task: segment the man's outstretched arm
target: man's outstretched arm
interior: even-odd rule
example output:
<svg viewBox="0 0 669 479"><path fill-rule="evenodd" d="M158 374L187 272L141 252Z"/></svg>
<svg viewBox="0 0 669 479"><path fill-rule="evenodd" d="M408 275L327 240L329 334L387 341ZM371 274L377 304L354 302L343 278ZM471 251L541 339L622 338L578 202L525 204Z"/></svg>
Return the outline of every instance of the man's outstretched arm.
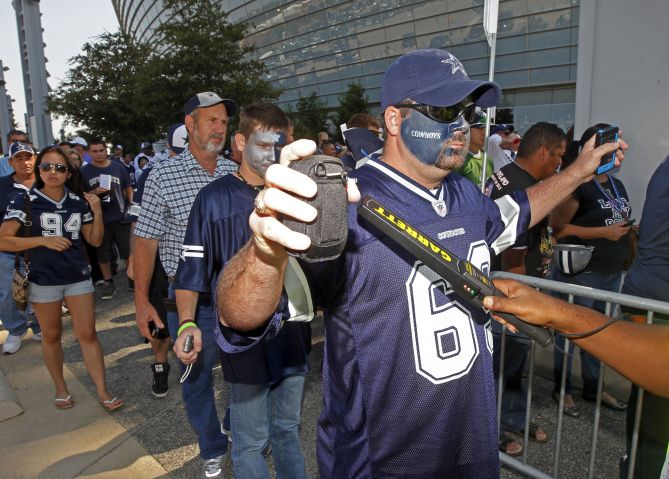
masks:
<svg viewBox="0 0 669 479"><path fill-rule="evenodd" d="M575 344L594 355L633 382L655 394L669 397L669 375L665 373L669 367L669 326L657 325L643 325L625 321L619 321L590 336L580 339L572 339ZM524 321L535 324L552 328L559 332L570 334L590 331L606 323L610 318L588 308L571 304L539 292L532 288L510 279L495 279L495 286L509 297L505 298L497 296L485 298L484 305L491 310L514 314Z"/></svg>
<svg viewBox="0 0 669 479"><path fill-rule="evenodd" d="M593 137L584 146L576 161L563 171L550 177L549 178L530 187L526 190L531 207L531 218L530 227L538 223L581 184L594 178L594 174L600 163L601 157L608 153L618 150L616 154L616 167L624 158L624 152L628 147L622 139L615 143L606 143L594 149L595 138Z"/></svg>
<svg viewBox="0 0 669 479"><path fill-rule="evenodd" d="M288 258L286 248L299 251L306 250L310 245L310 239L305 235L292 231L281 223L279 216L286 215L304 222L314 221L317 213L316 209L291 194L306 198L312 198L317 193L317 186L309 177L287 167L289 163L309 155L315 151L315 143L310 140L298 140L282 149L280 164L271 165L265 175L265 188L262 193L263 202L268 211L260 215L255 209L248 220L253 234L248 243L226 264L217 284L217 307L220 320L223 325L243 331L253 330L264 324L275 312L280 300ZM354 183L349 182L347 188L349 201L359 201L360 195Z"/></svg>

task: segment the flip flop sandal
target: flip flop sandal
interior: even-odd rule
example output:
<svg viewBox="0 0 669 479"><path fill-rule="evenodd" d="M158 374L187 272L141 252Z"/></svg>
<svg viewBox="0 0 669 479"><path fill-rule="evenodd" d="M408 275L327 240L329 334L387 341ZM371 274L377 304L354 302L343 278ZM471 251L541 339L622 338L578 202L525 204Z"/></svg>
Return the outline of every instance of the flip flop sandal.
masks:
<svg viewBox="0 0 669 479"><path fill-rule="evenodd" d="M57 398L59 397L54 398L54 404L57 409L68 409L74 406L74 402L72 399L72 397L70 393L67 397L63 398Z"/></svg>
<svg viewBox="0 0 669 479"><path fill-rule="evenodd" d="M102 407L109 412L111 412L120 408L124 405L123 401L115 397L111 399L101 402Z"/></svg>
<svg viewBox="0 0 669 479"><path fill-rule="evenodd" d="M575 405L571 407L564 406L563 409L563 413L568 416L573 417L577 417L579 416L579 412L576 406ZM552 396L553 400L559 405L559 394L554 392L553 391Z"/></svg>
<svg viewBox="0 0 669 479"><path fill-rule="evenodd" d="M548 435L544 430L544 437L541 439L536 438L540 428L536 423L529 423L529 440L538 443L546 443L548 440ZM512 433L517 435L524 436L524 430L519 431L512 431Z"/></svg>
<svg viewBox="0 0 669 479"><path fill-rule="evenodd" d="M623 401L613 398L615 402L609 402L602 399L600 402L605 407L617 411L625 411L627 408L627 403ZM596 396L589 396L583 395L584 400L592 403L596 402Z"/></svg>
<svg viewBox="0 0 669 479"><path fill-rule="evenodd" d="M623 401L616 399L614 403L603 402L604 405L608 408L617 411L625 411L627 408L627 403Z"/></svg>
<svg viewBox="0 0 669 479"><path fill-rule="evenodd" d="M503 432L499 439L498 446L500 451L503 452L509 456L514 457L520 456L523 452L524 449L523 446L507 433ZM517 448L516 450L509 450L509 448L512 444L516 444Z"/></svg>

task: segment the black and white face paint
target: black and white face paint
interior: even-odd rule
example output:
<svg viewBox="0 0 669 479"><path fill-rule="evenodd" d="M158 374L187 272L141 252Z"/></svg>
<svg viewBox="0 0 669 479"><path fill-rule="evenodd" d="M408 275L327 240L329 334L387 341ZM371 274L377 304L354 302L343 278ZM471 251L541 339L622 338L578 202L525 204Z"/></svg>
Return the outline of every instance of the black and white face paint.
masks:
<svg viewBox="0 0 669 479"><path fill-rule="evenodd" d="M286 144L286 137L285 132L273 130L256 130L247 138L243 154L243 159L252 170L263 178L267 169L273 164L279 162L281 148Z"/></svg>
<svg viewBox="0 0 669 479"><path fill-rule="evenodd" d="M401 137L408 150L420 161L426 164L444 169L454 169L462 166L469 142L469 125L462 115L453 122L449 123L438 122L415 110L411 110L408 116L403 118L401 126Z"/></svg>

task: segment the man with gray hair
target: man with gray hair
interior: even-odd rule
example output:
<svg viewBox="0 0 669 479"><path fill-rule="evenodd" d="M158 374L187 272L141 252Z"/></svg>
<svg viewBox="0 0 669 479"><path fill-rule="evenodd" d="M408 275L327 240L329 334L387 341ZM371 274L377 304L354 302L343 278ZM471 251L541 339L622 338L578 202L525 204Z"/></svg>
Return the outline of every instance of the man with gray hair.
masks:
<svg viewBox="0 0 669 479"><path fill-rule="evenodd" d="M214 180L237 170L237 165L218 155L224 147L228 118L236 114L237 106L234 101L222 98L214 92L204 92L191 97L185 105L185 122L189 141L186 149L180 154L155 166L146 180L141 209L134 233L134 268L136 319L139 330L148 340L153 339L148 327L151 320L159 329L167 326L171 337L176 338L180 326L177 312L168 311L166 326L149 301L149 288L157 251L168 278L169 286L168 296L173 299L175 295L173 285L190 211L197 194L202 188ZM200 295L195 316L184 320L196 321L202 332L202 350L181 388L189 421L197 433L201 456L204 461L204 478L222 477L221 461L227 450L227 438L222 432L214 401L212 368L218 365L219 351L214 338L215 317L212 306L212 298L208 295Z"/></svg>

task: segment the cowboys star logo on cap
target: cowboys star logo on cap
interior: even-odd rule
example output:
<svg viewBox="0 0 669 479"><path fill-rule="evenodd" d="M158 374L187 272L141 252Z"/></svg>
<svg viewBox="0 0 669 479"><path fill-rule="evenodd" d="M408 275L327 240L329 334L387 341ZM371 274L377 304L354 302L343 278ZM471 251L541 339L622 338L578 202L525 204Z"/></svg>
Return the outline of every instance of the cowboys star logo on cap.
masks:
<svg viewBox="0 0 669 479"><path fill-rule="evenodd" d="M447 64L451 65L451 74L454 74L459 70L466 75L468 75L467 74L462 64L456 57L449 53L448 52L449 58L441 61L441 63Z"/></svg>
<svg viewBox="0 0 669 479"><path fill-rule="evenodd" d="M10 150L10 159L22 152L26 152L30 154L30 155L34 155L34 150L27 144L19 142L16 142L11 145Z"/></svg>

